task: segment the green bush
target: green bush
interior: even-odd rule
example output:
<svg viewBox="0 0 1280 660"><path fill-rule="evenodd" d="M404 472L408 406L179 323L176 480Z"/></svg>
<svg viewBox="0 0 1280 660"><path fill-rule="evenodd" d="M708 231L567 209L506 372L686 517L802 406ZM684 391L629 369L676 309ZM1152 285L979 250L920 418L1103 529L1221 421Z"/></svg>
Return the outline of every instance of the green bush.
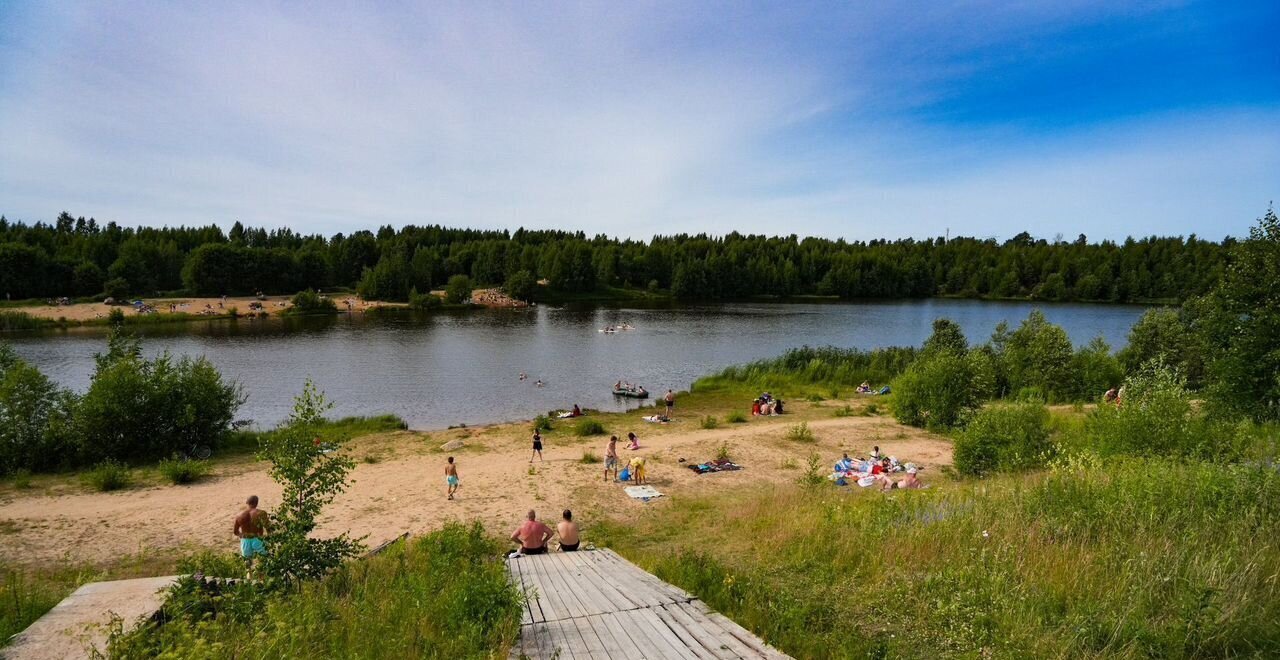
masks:
<svg viewBox="0 0 1280 660"><path fill-rule="evenodd" d="M25 312L9 310L0 310L0 332L31 330L38 329L43 326L41 320Z"/></svg>
<svg viewBox="0 0 1280 660"><path fill-rule="evenodd" d="M1204 416L1196 411L1182 376L1170 367L1157 363L1146 366L1127 380L1122 406L1103 404L1088 415L1083 426L1084 442L1088 449L1104 456L1120 454L1192 457L1218 461L1238 459L1246 448L1247 441L1234 424Z"/></svg>
<svg viewBox="0 0 1280 660"><path fill-rule="evenodd" d="M408 305L411 309L422 310L434 309L443 306L443 300L439 297L429 292L425 293L419 293L416 287L410 290L408 298Z"/></svg>
<svg viewBox="0 0 1280 660"><path fill-rule="evenodd" d="M789 440L797 442L810 443L816 442L816 438L812 431L808 428L807 422L801 422L789 428L785 436Z"/></svg>
<svg viewBox="0 0 1280 660"><path fill-rule="evenodd" d="M954 467L961 474L983 476L998 472L1013 472L1042 466L1051 457L1053 447L1049 440L1049 414L1044 405L1035 403L990 406L979 411L969 422L954 443Z"/></svg>
<svg viewBox="0 0 1280 660"><path fill-rule="evenodd" d="M584 450L579 463L586 464L594 464L601 463L602 459L597 454L590 450Z"/></svg>
<svg viewBox="0 0 1280 660"><path fill-rule="evenodd" d="M227 436L231 422L244 399L238 384L224 380L213 364L203 357L194 359L183 357L175 360L166 353L151 361L142 357L137 342L115 329L112 334L107 354L98 356L96 369L88 389L75 407L73 423L81 445L80 454L89 461L111 458L126 460L158 460L197 444L215 447Z"/></svg>
<svg viewBox="0 0 1280 660"><path fill-rule="evenodd" d="M593 419L582 419L577 422L574 428L575 435L584 437L605 434L606 430L600 422Z"/></svg>
<svg viewBox="0 0 1280 660"><path fill-rule="evenodd" d="M715 416L707 415L700 420L700 427L703 429L716 429L719 425L718 421Z"/></svg>
<svg viewBox="0 0 1280 660"><path fill-rule="evenodd" d="M0 344L0 475L22 470L46 470L64 466L72 462L74 452L74 441L69 426L76 398L67 391L61 389L37 369L18 358L8 344Z"/></svg>
<svg viewBox="0 0 1280 660"><path fill-rule="evenodd" d="M964 354L943 352L929 358L918 360L892 383L894 416L900 423L937 429L953 428L968 414L978 409L993 390L994 372L990 357L983 352L974 350Z"/></svg>
<svg viewBox="0 0 1280 660"><path fill-rule="evenodd" d="M131 287L128 281L120 277L116 277L106 281L104 285L104 294L105 298L113 298L118 302L126 300L129 296Z"/></svg>
<svg viewBox="0 0 1280 660"><path fill-rule="evenodd" d="M446 286L446 301L450 304L460 304L470 299L473 289L473 285L471 279L465 275L458 274L450 277Z"/></svg>
<svg viewBox="0 0 1280 660"><path fill-rule="evenodd" d="M178 574L194 574L198 573L208 577L237 578L245 576L245 561L235 552L219 552L206 549L178 560L177 570Z"/></svg>
<svg viewBox="0 0 1280 660"><path fill-rule="evenodd" d="M910 347L892 347L867 351L829 347L819 348L803 347L789 350L781 356L727 368L717 374L699 379L694 385L695 390L702 391L726 387L737 389L744 387L758 391L789 389L796 385L822 386L835 399L840 386L855 387L864 381L885 382L902 373L916 358L918 350Z"/></svg>
<svg viewBox="0 0 1280 660"><path fill-rule="evenodd" d="M74 588L73 584L64 591L60 591L44 581L30 578L24 571L0 565L0 641L7 642L11 636L21 632L51 609Z"/></svg>
<svg viewBox="0 0 1280 660"><path fill-rule="evenodd" d="M721 461L729 460L732 452L732 448L727 441L722 441L715 451L715 459Z"/></svg>
<svg viewBox="0 0 1280 660"><path fill-rule="evenodd" d="M1016 391L1024 387L1036 387L1046 395L1050 401L1059 401L1071 398L1072 382L1071 363L1073 356L1073 347L1064 329L1047 321L1041 310L1033 310L1017 329L1010 334L1003 355L1004 369L1008 376L1010 390Z"/></svg>
<svg viewBox="0 0 1280 660"><path fill-rule="evenodd" d="M833 413L835 417L841 418L853 416L855 412L851 405L846 404L842 407L837 409Z"/></svg>
<svg viewBox="0 0 1280 660"><path fill-rule="evenodd" d="M85 485L95 491L104 492L118 490L128 487L132 482L132 474L125 464L115 460L109 459L99 463L82 475L82 480Z"/></svg>
<svg viewBox="0 0 1280 660"><path fill-rule="evenodd" d="M747 417L743 412L735 410L726 414L725 418L726 422L734 424L740 423L744 423L747 421Z"/></svg>
<svg viewBox="0 0 1280 660"><path fill-rule="evenodd" d="M536 284L536 278L530 271L521 269L508 276L503 286L504 293L514 299L527 301L531 299L535 290Z"/></svg>
<svg viewBox="0 0 1280 660"><path fill-rule="evenodd" d="M306 289L294 295L291 300L291 305L288 312L298 314L324 314L337 312L337 306L331 298L320 294L312 289Z"/></svg>
<svg viewBox="0 0 1280 660"><path fill-rule="evenodd" d="M546 415L537 415L533 422L533 430L538 431L552 431L553 425L551 418Z"/></svg>
<svg viewBox="0 0 1280 660"><path fill-rule="evenodd" d="M175 455L171 458L161 461L158 465L158 470L162 476L172 484L179 485L193 483L208 475L211 471L210 465L205 461L188 459L180 455Z"/></svg>
<svg viewBox="0 0 1280 660"><path fill-rule="evenodd" d="M13 472L11 482L13 487L17 489L28 489L32 487L32 475L30 471L25 469L21 469Z"/></svg>

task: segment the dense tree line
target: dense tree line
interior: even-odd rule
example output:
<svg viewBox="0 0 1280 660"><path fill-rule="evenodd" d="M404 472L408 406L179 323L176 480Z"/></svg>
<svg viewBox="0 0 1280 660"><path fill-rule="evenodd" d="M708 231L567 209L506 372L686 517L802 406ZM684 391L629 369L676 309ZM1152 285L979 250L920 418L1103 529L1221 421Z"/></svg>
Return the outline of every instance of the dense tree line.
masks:
<svg viewBox="0 0 1280 660"><path fill-rule="evenodd" d="M0 285L10 298L144 294L175 290L195 294L291 293L310 288L358 287L368 297L406 301L410 291L442 287L453 275L465 275L478 285L499 285L512 281L527 288L530 275L566 292L591 291L603 286L669 291L678 298L706 300L813 294L855 298L951 296L1102 301L1181 300L1208 292L1224 273L1226 251L1236 240L1207 241L1194 237L1155 237L1091 243L1082 235L1073 241L1036 239L1025 232L1005 241L971 238L852 242L826 239L733 234L656 236L648 242L557 231L493 231L411 226L324 236L234 225L228 233L217 227L129 228L62 213L53 224L12 222L0 216Z"/></svg>

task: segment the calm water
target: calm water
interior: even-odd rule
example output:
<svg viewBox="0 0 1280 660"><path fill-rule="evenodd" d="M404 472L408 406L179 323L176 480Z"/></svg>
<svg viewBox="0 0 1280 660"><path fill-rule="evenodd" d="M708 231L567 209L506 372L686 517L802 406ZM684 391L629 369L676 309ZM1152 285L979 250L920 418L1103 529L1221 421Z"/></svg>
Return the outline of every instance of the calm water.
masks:
<svg viewBox="0 0 1280 660"><path fill-rule="evenodd" d="M241 382L249 399L239 415L265 427L286 418L305 379L311 377L336 405L338 415L390 412L404 417L414 429L521 419L578 404L585 408L621 410L636 403L613 398L609 389L619 378L640 383L652 392L686 389L694 379L729 365L777 355L792 347L829 345L867 349L892 345L918 345L928 336L933 319L944 316L959 322L972 342L984 342L1001 319L1015 325L1034 307L1030 304L951 300L833 304L740 304L688 306L656 309L544 307L429 315L397 314L362 317L212 321L159 326L142 330L146 354L206 355L226 375ZM104 349L104 330L98 328L10 338L17 352L60 383L82 392L88 385L95 353ZM1144 307L1057 304L1039 306L1050 320L1065 327L1074 342L1081 345L1099 334L1118 349ZM602 335L597 329L626 321L637 327L633 331ZM517 380L521 370L530 376L527 382Z"/></svg>

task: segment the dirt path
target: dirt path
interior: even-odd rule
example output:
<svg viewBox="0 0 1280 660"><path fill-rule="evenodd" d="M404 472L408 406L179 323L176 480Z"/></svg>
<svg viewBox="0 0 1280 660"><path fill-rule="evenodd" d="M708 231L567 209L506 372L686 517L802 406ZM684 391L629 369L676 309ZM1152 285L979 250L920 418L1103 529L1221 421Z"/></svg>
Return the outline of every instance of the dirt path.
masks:
<svg viewBox="0 0 1280 660"><path fill-rule="evenodd" d="M348 531L374 544L407 531L415 534L434 529L448 519L480 520L492 530L504 533L531 507L553 521L563 507L578 509L589 538L589 516L604 512L621 513L647 506L667 506L666 497L647 504L627 497L619 484L603 482L603 465L581 463L584 449L602 457L606 438L577 439L559 431L545 435L545 461L530 466L526 425L509 425L426 434L400 432L357 439L350 449L356 457L379 456L378 463L358 463L350 489L336 501L320 524L322 535ZM245 497L257 493L268 509L278 504L280 491L259 462L222 466L210 480L195 485L154 487L111 493L28 494L10 490L0 502L0 556L13 563L35 565L63 562L104 564L123 556L205 547L234 548L230 521ZM812 445L783 438L798 416L758 420L701 431L692 419L660 429L635 420L653 486L667 495L695 494L742 487L758 481L787 482L800 476L809 453L818 452L824 472L845 451L864 453L875 443L888 453L927 466L926 481L937 476L937 467L951 463L951 444L944 439L881 417L829 418L829 411L810 411L809 425L818 438ZM445 500L443 470L446 454L436 449L442 442L462 436L469 445L455 453L462 484L457 501ZM737 472L697 475L677 462L680 457L697 463L711 459L722 442L730 445L730 458L746 468ZM618 450L625 462L632 452Z"/></svg>

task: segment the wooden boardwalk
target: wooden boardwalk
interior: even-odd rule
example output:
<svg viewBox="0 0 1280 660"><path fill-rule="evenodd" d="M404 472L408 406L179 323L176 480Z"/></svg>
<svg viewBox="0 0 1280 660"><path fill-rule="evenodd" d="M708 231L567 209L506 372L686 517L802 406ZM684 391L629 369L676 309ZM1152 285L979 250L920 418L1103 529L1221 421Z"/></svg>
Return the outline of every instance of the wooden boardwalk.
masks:
<svg viewBox="0 0 1280 660"><path fill-rule="evenodd" d="M710 609L688 593L655 577L608 549L509 558L506 563L513 580L527 596L519 640L509 657L580 659L620 658L638 660L665 659L788 658L742 627Z"/></svg>

